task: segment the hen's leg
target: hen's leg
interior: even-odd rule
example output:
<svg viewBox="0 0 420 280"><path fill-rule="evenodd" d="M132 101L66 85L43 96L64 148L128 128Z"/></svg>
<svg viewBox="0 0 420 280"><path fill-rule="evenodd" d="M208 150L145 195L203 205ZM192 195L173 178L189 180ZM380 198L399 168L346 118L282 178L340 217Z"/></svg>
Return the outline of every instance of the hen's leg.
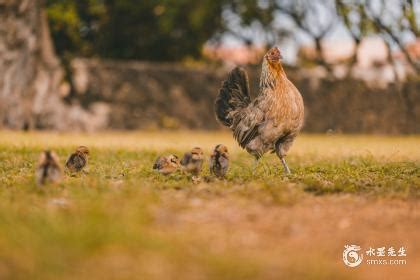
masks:
<svg viewBox="0 0 420 280"><path fill-rule="evenodd" d="M257 167L259 162L259 158L255 158L254 161L252 168L252 173L255 175Z"/></svg>
<svg viewBox="0 0 420 280"><path fill-rule="evenodd" d="M257 174L256 173L257 168L259 163L259 159L262 158L258 155L254 154L254 162L252 170L253 175Z"/></svg>
<svg viewBox="0 0 420 280"><path fill-rule="evenodd" d="M282 163L286 174L291 174L291 172L283 156L281 159L280 157L280 159Z"/></svg>
<svg viewBox="0 0 420 280"><path fill-rule="evenodd" d="M285 160L285 156L282 150L281 143L279 142L277 142L275 146L277 155L281 161L284 168L285 173L287 174L291 174L291 172Z"/></svg>

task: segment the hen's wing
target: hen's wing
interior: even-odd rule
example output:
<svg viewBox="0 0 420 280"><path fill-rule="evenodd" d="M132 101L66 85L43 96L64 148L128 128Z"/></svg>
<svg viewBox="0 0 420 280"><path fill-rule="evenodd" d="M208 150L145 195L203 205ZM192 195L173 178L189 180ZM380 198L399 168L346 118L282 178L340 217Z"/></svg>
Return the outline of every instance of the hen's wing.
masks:
<svg viewBox="0 0 420 280"><path fill-rule="evenodd" d="M244 148L258 135L259 131L259 126L264 119L264 115L262 111L258 108L257 103L258 100L255 100L252 104L240 111L235 117L232 126L234 138L235 138L242 148Z"/></svg>

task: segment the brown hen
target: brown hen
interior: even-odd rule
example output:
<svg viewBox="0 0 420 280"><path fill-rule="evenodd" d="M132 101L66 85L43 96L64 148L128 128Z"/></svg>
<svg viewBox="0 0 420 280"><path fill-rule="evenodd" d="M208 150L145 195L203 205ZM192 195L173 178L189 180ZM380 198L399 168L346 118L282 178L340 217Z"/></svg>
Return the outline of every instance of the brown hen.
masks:
<svg viewBox="0 0 420 280"><path fill-rule="evenodd" d="M258 96L253 100L251 100L247 73L241 68L237 67L230 72L227 79L223 84L215 103L215 110L217 118L223 125L230 127L239 145L255 157L257 161L267 152L275 152L282 162L286 174L291 172L285 161L286 154L303 125L304 117L304 107L301 95L295 86L288 79L280 61L282 57L280 51L277 47L273 47L264 55Z"/></svg>

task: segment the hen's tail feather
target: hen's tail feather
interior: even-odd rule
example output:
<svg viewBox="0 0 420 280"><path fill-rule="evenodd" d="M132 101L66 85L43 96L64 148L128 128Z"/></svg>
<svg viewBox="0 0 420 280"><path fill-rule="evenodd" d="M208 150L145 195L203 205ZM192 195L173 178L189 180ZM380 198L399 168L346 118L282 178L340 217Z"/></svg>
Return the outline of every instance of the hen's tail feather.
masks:
<svg viewBox="0 0 420 280"><path fill-rule="evenodd" d="M215 108L216 116L219 121L226 126L231 126L233 121L232 114L234 112L249 105L251 102L250 94L248 77L244 69L236 66L229 74L227 79L223 83L222 87L219 91L219 94L215 102Z"/></svg>

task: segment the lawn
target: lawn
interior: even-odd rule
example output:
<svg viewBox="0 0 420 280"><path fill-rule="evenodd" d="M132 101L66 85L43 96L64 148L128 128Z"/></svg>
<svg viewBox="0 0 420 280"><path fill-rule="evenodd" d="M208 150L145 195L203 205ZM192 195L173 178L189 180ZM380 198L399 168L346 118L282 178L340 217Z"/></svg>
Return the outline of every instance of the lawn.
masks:
<svg viewBox="0 0 420 280"><path fill-rule="evenodd" d="M252 170L253 159L238 147L228 132L109 132L90 134L74 134L0 131L0 279L382 279L386 277L405 279L419 279L420 244L417 239L420 228L419 200L420 196L420 136L389 137L382 136L328 135L303 135L298 138L287 159L292 172L288 177L283 174L280 163L274 155L267 155L260 163L256 171ZM182 174L163 176L152 171L153 160L160 154L175 153L179 155L195 146L201 146L207 156L215 145L220 143L227 145L231 154L231 167L225 180L203 180L197 184ZM91 155L87 172L76 176L66 176L62 184L37 187L34 181L34 168L40 152L46 148L56 150L63 164L66 156L80 144L90 147ZM346 244L357 244L363 247L407 247L407 264L398 266L362 265L356 268L346 268L341 258ZM208 177L207 162L201 175Z"/></svg>

